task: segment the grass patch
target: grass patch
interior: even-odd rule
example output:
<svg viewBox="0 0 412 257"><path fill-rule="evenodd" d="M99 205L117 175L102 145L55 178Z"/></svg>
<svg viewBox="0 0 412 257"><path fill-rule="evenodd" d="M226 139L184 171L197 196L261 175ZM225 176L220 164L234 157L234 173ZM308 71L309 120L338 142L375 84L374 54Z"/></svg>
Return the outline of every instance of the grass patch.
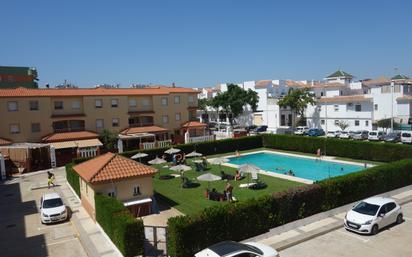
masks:
<svg viewBox="0 0 412 257"><path fill-rule="evenodd" d="M196 213L207 207L226 204L231 204L226 202L220 202L208 200L205 196L205 191L208 186L208 182L199 181L195 178L207 172L220 176L220 172L219 165L209 165L209 170L201 172L196 172L194 168L191 170L185 172L185 176L189 178L192 182L199 183L200 186L193 188L181 188L181 178L177 177L172 179L164 180L159 179L159 174L156 174L153 181L154 185L154 189L158 197L183 213L188 215ZM231 180L230 182L234 188L233 193L234 197L241 202L251 198L256 198L276 192L283 191L291 187L294 187L302 184L297 182L281 179L274 177L259 174L259 180L265 182L267 185L266 189L254 190L246 188L239 188L239 185L243 183L248 183L248 178L238 181ZM223 180L219 181L210 182L210 188L215 188L218 192L222 193L226 185L226 181ZM160 175L165 175L174 173L178 173L166 168L161 167L165 165L160 165L157 167L160 171ZM225 173L233 175L236 173L234 168L222 166L221 168Z"/></svg>

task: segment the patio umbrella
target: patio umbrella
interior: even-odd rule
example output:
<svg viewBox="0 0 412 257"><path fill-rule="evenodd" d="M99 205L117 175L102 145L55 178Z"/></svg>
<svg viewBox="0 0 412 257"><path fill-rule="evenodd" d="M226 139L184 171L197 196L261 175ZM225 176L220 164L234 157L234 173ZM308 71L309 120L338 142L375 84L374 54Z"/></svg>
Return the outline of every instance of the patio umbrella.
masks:
<svg viewBox="0 0 412 257"><path fill-rule="evenodd" d="M139 162L141 162L141 158L148 156L148 154L144 153L138 153L134 155L130 158L133 159L139 159Z"/></svg>
<svg viewBox="0 0 412 257"><path fill-rule="evenodd" d="M204 156L202 154L195 151L192 152L186 155L186 157L197 157Z"/></svg>
<svg viewBox="0 0 412 257"><path fill-rule="evenodd" d="M210 162L213 164L219 165L220 171L221 169L221 164L228 162L229 160L225 158L219 157L212 159Z"/></svg>
<svg viewBox="0 0 412 257"><path fill-rule="evenodd" d="M239 168L238 167L240 173L249 173L248 178L248 183L250 183L250 174L253 173L258 173L260 170L257 166L249 164L242 164L244 165L240 165Z"/></svg>
<svg viewBox="0 0 412 257"><path fill-rule="evenodd" d="M148 163L153 165L154 164L161 164L166 163L166 160L156 157L155 159L148 161Z"/></svg>
<svg viewBox="0 0 412 257"><path fill-rule="evenodd" d="M211 173L207 173L202 175L201 175L197 177L197 180L202 181L207 181L208 183L208 189L210 189L210 182L215 181L221 180L221 177L213 174Z"/></svg>
<svg viewBox="0 0 412 257"><path fill-rule="evenodd" d="M177 171L181 172L190 170L192 169L191 167L186 165L180 164L181 165L177 165L170 168L170 170Z"/></svg>
<svg viewBox="0 0 412 257"><path fill-rule="evenodd" d="M170 154L174 154L179 152L182 150L175 148L171 147L171 148L165 151L164 153Z"/></svg>

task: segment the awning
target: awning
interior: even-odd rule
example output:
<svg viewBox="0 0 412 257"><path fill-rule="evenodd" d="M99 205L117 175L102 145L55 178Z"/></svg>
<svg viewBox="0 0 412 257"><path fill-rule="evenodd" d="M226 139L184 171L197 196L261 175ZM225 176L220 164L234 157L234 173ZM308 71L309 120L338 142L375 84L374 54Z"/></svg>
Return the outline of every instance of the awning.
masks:
<svg viewBox="0 0 412 257"><path fill-rule="evenodd" d="M67 141L50 143L50 145L54 147L56 149L72 148L76 148L95 147L104 145L100 142L100 140L99 139L88 139L84 140L79 140Z"/></svg>
<svg viewBox="0 0 412 257"><path fill-rule="evenodd" d="M118 138L123 139L137 139L142 138L153 137L157 136L155 134L145 133L136 133L134 134L130 134L124 135L120 134L119 133Z"/></svg>
<svg viewBox="0 0 412 257"><path fill-rule="evenodd" d="M142 198L144 199L133 200L125 202L124 201L124 206L129 206L138 205L146 203L152 202L152 199L150 198Z"/></svg>

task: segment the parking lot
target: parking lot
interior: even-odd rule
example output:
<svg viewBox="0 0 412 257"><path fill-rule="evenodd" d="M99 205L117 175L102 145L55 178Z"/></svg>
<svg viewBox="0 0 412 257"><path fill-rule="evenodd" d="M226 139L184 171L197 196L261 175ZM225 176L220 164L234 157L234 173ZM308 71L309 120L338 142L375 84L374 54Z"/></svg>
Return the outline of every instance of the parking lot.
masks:
<svg viewBox="0 0 412 257"><path fill-rule="evenodd" d="M404 222L398 225L395 225L382 230L376 236L360 235L352 232L346 231L343 227L318 237L309 240L286 249L280 252L281 257L294 257L299 256L312 257L322 257L339 256L346 257L385 256L408 257L412 256L412 203L411 202L402 206L404 214Z"/></svg>
<svg viewBox="0 0 412 257"><path fill-rule="evenodd" d="M10 256L34 256L38 257L45 256L86 257L87 255L79 239L77 230L70 220L65 222L49 225L45 225L41 224L38 208L39 208L39 200L44 193L54 191L62 195L60 186L51 189L47 189L47 174L38 174L40 175L29 176L17 179L13 182L0 186L0 225L2 233L0 233L0 244L1 252L0 256L6 257ZM56 184L65 183L56 172ZM70 200L76 205L76 199L64 199L66 205L71 205Z"/></svg>

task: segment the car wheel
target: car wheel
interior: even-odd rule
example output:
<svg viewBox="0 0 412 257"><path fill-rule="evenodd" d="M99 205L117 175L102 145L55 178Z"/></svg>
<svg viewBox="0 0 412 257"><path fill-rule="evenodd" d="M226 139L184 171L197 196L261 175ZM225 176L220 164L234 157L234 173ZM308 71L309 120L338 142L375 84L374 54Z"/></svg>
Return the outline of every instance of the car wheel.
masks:
<svg viewBox="0 0 412 257"><path fill-rule="evenodd" d="M371 232L372 233L370 234L375 235L379 232L379 228L377 224L376 224L372 227Z"/></svg>
<svg viewBox="0 0 412 257"><path fill-rule="evenodd" d="M397 217L396 222L398 224L402 223L403 219L403 215L401 214L400 213Z"/></svg>

